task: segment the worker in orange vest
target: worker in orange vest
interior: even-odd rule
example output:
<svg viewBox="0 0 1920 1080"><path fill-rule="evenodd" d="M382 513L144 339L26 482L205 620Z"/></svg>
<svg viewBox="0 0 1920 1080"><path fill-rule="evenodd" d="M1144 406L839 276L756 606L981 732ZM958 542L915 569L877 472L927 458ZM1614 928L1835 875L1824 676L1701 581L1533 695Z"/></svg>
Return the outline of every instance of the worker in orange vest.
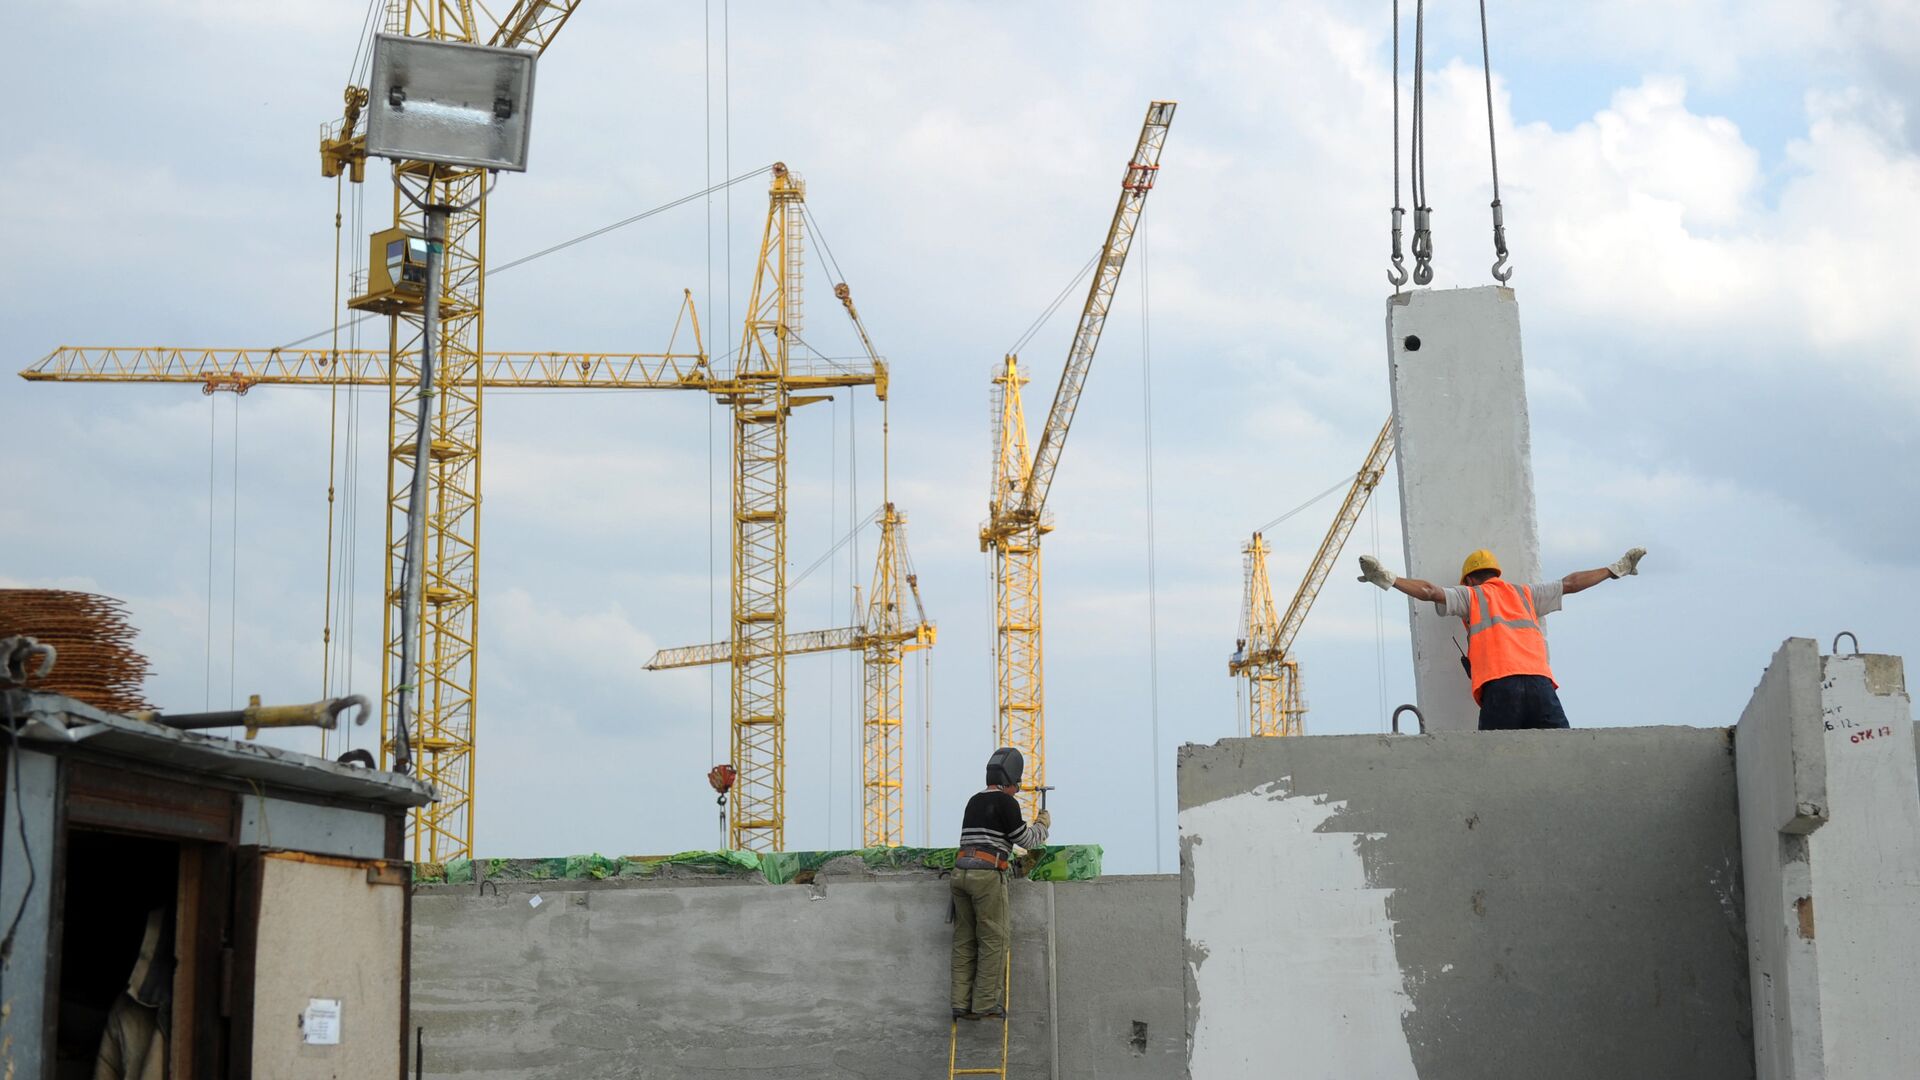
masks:
<svg viewBox="0 0 1920 1080"><path fill-rule="evenodd" d="M1572 573L1557 581L1518 586L1505 581L1493 552L1483 549L1472 552L1463 563L1459 587L1442 587L1423 580L1397 576L1371 555L1361 556L1362 581L1433 603L1439 615L1459 617L1466 626L1465 660L1475 701L1480 707L1479 730L1569 727L1548 662L1548 648L1540 626L1542 616L1561 610L1563 597L1615 578L1634 575L1646 549L1634 547L1609 566Z"/></svg>

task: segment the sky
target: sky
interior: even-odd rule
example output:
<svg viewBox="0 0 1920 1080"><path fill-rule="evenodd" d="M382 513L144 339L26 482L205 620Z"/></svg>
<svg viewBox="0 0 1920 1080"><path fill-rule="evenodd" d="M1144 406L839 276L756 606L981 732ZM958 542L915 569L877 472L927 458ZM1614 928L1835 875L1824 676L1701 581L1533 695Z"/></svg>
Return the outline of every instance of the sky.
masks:
<svg viewBox="0 0 1920 1080"><path fill-rule="evenodd" d="M1384 332L1394 96L1391 6L1318 0L1257 4L584 4L540 63L530 171L502 178L489 206L489 253L504 262L781 160L802 176L832 262L809 252L806 337L833 356L858 347L830 292L838 265L892 374L890 479L940 644L909 672L910 840L948 844L994 740L989 574L976 540L990 481L990 379L1006 350L1099 247L1147 101L1179 100L1161 169L1052 489L1045 576L1048 761L1057 841L1102 844L1108 873L1173 871L1177 748L1238 734L1234 650L1247 534L1353 473L1389 409ZM1489 4L1495 139L1524 340L1542 557L1550 574L1606 564L1634 544L1650 549L1639 576L1574 598L1552 624L1556 672L1574 725L1732 724L1782 639L1854 631L1867 651L1920 655L1920 627L1900 589L1920 572L1914 417L1920 394L1903 233L1920 198L1920 10L1897 0L1616 0L1601 4ZM276 346L334 325L336 184L319 176L315 141L351 73L366 7L338 0L79 0L17 12L15 60L0 77L14 110L0 152L0 356L18 370L63 345ZM702 394L488 394L483 464L477 850L480 855L651 854L719 845L707 769L725 753L725 672L641 670L654 649L726 636L727 415ZM385 396L264 387L240 398L177 387L31 384L0 380L0 421L15 462L0 526L0 585L84 588L124 599L154 667L149 697L173 710L319 697L329 595L336 642L330 690L378 692ZM715 352L737 337L767 204L763 176L502 274L488 286L487 348L660 351L690 288ZM1379 489L1298 640L1312 735L1378 732L1413 693L1406 603L1353 581L1361 551L1402 561L1392 483ZM1437 289L1490 284L1489 159L1475 4L1434 3L1424 42ZM858 656L796 657L789 669L788 847L854 846ZM789 551L797 577L880 502L880 410L870 394L842 393L793 417ZM874 551L870 528L791 590L790 629L845 625ZM1268 533L1277 603L1290 596L1335 510L1329 498ZM1036 426L1066 354L1079 293L1021 351ZM384 167L342 198L346 262L389 212ZM1404 4L1401 109L1410 110L1412 4ZM328 458L338 487L329 591Z"/></svg>

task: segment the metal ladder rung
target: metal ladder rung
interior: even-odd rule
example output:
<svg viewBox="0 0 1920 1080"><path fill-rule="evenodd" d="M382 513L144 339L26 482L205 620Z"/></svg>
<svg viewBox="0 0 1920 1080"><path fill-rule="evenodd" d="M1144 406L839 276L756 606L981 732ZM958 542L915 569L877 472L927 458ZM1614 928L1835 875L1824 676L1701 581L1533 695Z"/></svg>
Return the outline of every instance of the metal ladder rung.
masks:
<svg viewBox="0 0 1920 1080"><path fill-rule="evenodd" d="M973 1075L984 1075L1006 1077L1009 1059L1010 1019L1003 1017L992 1022L1001 1026L1000 1063L997 1068L957 1068L957 1034L960 1021L956 1018L950 1024L949 1080L955 1077ZM1009 930L1002 1000L1003 1008L1011 1008L1011 964L1013 952L1013 938Z"/></svg>

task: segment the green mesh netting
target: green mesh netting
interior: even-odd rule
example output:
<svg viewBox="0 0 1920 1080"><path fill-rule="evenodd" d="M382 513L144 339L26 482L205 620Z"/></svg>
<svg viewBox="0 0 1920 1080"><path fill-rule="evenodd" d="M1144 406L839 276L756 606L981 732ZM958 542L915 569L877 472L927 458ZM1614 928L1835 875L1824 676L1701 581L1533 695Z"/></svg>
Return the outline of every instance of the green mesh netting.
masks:
<svg viewBox="0 0 1920 1080"><path fill-rule="evenodd" d="M859 849L758 854L734 851L693 851L661 856L605 856L594 854L544 858L508 859L455 860L414 864L414 881L420 884L472 884L477 870L484 881L594 880L667 876L727 876L756 878L774 884L805 883L834 858L857 857L871 871L951 870L955 857L955 848L880 847ZM1026 852L1014 865L1015 872L1029 879L1051 881L1091 880L1101 875L1103 849L1098 845L1053 845Z"/></svg>

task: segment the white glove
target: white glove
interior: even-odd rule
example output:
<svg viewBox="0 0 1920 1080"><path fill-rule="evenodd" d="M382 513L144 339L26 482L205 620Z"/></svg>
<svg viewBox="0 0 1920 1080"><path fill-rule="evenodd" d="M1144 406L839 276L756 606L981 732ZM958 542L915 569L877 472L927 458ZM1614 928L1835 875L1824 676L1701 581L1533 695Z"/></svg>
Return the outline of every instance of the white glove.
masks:
<svg viewBox="0 0 1920 1080"><path fill-rule="evenodd" d="M1614 579L1630 575L1637 575L1637 568L1640 561L1646 554L1646 549L1639 547L1634 547L1626 552L1620 559L1610 565L1606 568Z"/></svg>
<svg viewBox="0 0 1920 1080"><path fill-rule="evenodd" d="M1050 812L1044 808L1036 812L1035 821L1039 825L1044 829L1049 829L1051 824L1051 819Z"/></svg>
<svg viewBox="0 0 1920 1080"><path fill-rule="evenodd" d="M1384 590L1390 590L1398 579L1396 575L1383 567L1377 557L1370 555L1360 556L1362 575L1356 580L1373 584Z"/></svg>

